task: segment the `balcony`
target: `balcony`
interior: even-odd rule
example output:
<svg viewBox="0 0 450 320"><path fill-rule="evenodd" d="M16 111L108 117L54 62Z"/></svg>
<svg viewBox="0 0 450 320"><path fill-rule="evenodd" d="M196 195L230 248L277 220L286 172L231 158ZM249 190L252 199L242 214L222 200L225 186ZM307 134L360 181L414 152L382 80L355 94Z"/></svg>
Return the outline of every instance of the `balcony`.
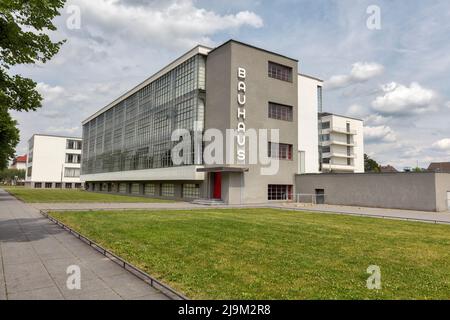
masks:
<svg viewBox="0 0 450 320"><path fill-rule="evenodd" d="M354 142L349 143L340 141L332 140L328 140L330 141L323 141L319 143L319 145L324 147L329 146L336 145L350 147L356 147L358 143Z"/></svg>
<svg viewBox="0 0 450 320"><path fill-rule="evenodd" d="M354 154L350 155L344 153L340 153L332 151L331 152L323 153L322 156L324 158L343 158L350 159L354 159L357 157Z"/></svg>
<svg viewBox="0 0 450 320"><path fill-rule="evenodd" d="M333 133L337 133L351 135L357 135L357 131L355 130L349 130L346 128L334 127L333 127L326 129L322 129L322 134Z"/></svg>

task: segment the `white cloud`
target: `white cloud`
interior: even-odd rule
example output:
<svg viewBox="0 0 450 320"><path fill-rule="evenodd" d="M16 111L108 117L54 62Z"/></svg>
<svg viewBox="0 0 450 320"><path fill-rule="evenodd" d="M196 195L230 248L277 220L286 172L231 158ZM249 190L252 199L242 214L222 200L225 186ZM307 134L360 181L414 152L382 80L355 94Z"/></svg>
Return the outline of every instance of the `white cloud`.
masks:
<svg viewBox="0 0 450 320"><path fill-rule="evenodd" d="M338 75L332 76L329 80L325 82L325 86L329 89L334 89L341 88L349 86L353 84L365 82L374 77L381 75L384 71L384 67L380 64L372 62L357 62L352 65L352 69L349 75Z"/></svg>
<svg viewBox="0 0 450 320"><path fill-rule="evenodd" d="M386 115L401 115L422 114L427 112L436 110L437 93L432 90L424 88L420 84L413 82L409 87L394 82L381 86L384 94L378 97L373 101L372 106L374 110Z"/></svg>
<svg viewBox="0 0 450 320"><path fill-rule="evenodd" d="M185 47L200 43L211 44L210 36L219 32L227 30L236 30L245 26L260 28L264 25L262 18L252 11L241 11L234 14L221 15L213 11L196 7L192 0L182 0L168 1L157 6L143 5L128 5L124 2L116 0L74 0L73 2L81 6L82 11L83 27L90 28L90 24L96 27L89 31L101 37L103 33L126 38L128 42L132 38L141 41L151 41L152 45L159 43L168 46L180 46Z"/></svg>
<svg viewBox="0 0 450 320"><path fill-rule="evenodd" d="M378 126L386 124L390 119L389 117L385 117L379 114L371 114L363 118L365 125L374 126Z"/></svg>
<svg viewBox="0 0 450 320"><path fill-rule="evenodd" d="M450 110L450 101L448 101L446 105L448 109L449 108Z"/></svg>
<svg viewBox="0 0 450 320"><path fill-rule="evenodd" d="M374 127L368 126L364 127L364 136L365 142L370 143L389 143L396 142L397 139L395 134L392 129L388 126L375 126Z"/></svg>
<svg viewBox="0 0 450 320"><path fill-rule="evenodd" d="M361 118L367 115L368 111L367 109L362 106L357 104L354 104L350 106L347 111L347 114L352 117L359 117Z"/></svg>
<svg viewBox="0 0 450 320"><path fill-rule="evenodd" d="M48 103L53 102L57 100L62 97L65 93L65 89L63 87L59 86L52 86L48 84L41 82L39 82L36 87L39 93L43 96L45 104L46 103Z"/></svg>
<svg viewBox="0 0 450 320"><path fill-rule="evenodd" d="M434 148L438 150L450 152L450 138L446 138L441 140L440 140L436 142L432 145L433 147Z"/></svg>

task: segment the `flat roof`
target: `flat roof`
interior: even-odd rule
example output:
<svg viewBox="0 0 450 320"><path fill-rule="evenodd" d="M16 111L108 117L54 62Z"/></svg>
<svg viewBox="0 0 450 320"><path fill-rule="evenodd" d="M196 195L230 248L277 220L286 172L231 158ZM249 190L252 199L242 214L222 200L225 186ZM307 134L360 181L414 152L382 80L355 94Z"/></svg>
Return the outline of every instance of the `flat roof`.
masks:
<svg viewBox="0 0 450 320"><path fill-rule="evenodd" d="M58 135L44 134L33 134L31 138L29 139L30 141L33 137L38 136L52 137L57 138L64 138L69 139L82 140L82 138L81 137L67 136Z"/></svg>
<svg viewBox="0 0 450 320"><path fill-rule="evenodd" d="M126 99L140 90L165 74L169 72L187 60L194 56L198 54L207 55L212 49L208 47L200 45L197 46L187 52L148 78L144 81L139 84L132 89L121 95L121 96L93 114L83 121L82 122L83 125L111 108Z"/></svg>
<svg viewBox="0 0 450 320"><path fill-rule="evenodd" d="M300 76L301 76L315 80L320 82L324 82L324 80L320 79L319 78L304 74L300 73L297 74Z"/></svg>
<svg viewBox="0 0 450 320"><path fill-rule="evenodd" d="M232 39L230 39L217 47L211 50L210 52L212 52L232 42L238 44L254 49L267 53L271 54L284 58L297 62L298 62L298 60L281 54L271 51L258 47L242 42Z"/></svg>
<svg viewBox="0 0 450 320"><path fill-rule="evenodd" d="M334 116L350 119L358 121L362 121L363 123L363 120L361 119L356 118L342 115L333 113L325 112L321 112L323 113L319 113L319 116Z"/></svg>

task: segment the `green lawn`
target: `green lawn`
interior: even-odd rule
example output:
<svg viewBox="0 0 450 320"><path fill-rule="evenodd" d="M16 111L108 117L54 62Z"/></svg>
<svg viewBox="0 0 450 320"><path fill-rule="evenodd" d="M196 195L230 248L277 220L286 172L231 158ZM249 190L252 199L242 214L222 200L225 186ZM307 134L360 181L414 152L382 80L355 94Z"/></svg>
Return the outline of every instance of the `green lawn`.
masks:
<svg viewBox="0 0 450 320"><path fill-rule="evenodd" d="M123 195L103 194L99 193L87 192L82 190L52 189L35 189L20 187L2 187L2 188L23 201L29 203L69 203L73 202L80 203L89 203L87 202L96 203L133 203L142 202L149 203L172 202L174 201L140 197L136 197Z"/></svg>
<svg viewBox="0 0 450 320"><path fill-rule="evenodd" d="M194 299L430 299L450 299L450 226L368 218L267 209L213 210L145 212L141 211L113 212L53 212L52 215L90 238ZM380 265L382 276L382 291L367 290L366 281L369 276L366 272L369 265Z"/></svg>

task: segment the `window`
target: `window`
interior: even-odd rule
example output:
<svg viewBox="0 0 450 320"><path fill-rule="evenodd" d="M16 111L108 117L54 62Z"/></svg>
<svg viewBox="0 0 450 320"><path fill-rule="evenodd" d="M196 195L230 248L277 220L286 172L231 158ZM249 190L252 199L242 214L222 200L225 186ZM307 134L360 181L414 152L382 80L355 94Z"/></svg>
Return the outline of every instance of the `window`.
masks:
<svg viewBox="0 0 450 320"><path fill-rule="evenodd" d="M291 82L292 82L292 73L293 71L291 67L286 66L272 62L269 61L268 66L268 75L269 77L284 81Z"/></svg>
<svg viewBox="0 0 450 320"><path fill-rule="evenodd" d="M330 153L331 151L331 147L329 146L325 146L327 147L322 147L322 153Z"/></svg>
<svg viewBox="0 0 450 320"><path fill-rule="evenodd" d="M82 184L80 183L75 183L75 188L78 189L82 188Z"/></svg>
<svg viewBox="0 0 450 320"><path fill-rule="evenodd" d="M175 195L175 188L174 184L162 184L161 187L161 195L165 197L174 197Z"/></svg>
<svg viewBox="0 0 450 320"><path fill-rule="evenodd" d="M271 158L287 160L292 160L292 145L290 144L282 144L269 142L268 149L268 156Z"/></svg>
<svg viewBox="0 0 450 320"><path fill-rule="evenodd" d="M322 142L325 141L330 141L330 134L322 134L320 137L320 138Z"/></svg>
<svg viewBox="0 0 450 320"><path fill-rule="evenodd" d="M323 163L326 164L330 164L330 158L323 158Z"/></svg>
<svg viewBox="0 0 450 320"><path fill-rule="evenodd" d="M52 188L52 183L45 183L45 188L49 189Z"/></svg>
<svg viewBox="0 0 450 320"><path fill-rule="evenodd" d="M55 188L61 188L62 186L62 184L60 183L55 183Z"/></svg>
<svg viewBox="0 0 450 320"><path fill-rule="evenodd" d="M65 177L75 178L80 177L80 168L65 168L64 174L64 178Z"/></svg>
<svg viewBox="0 0 450 320"><path fill-rule="evenodd" d="M32 167L28 167L27 170L27 177L31 177L32 173Z"/></svg>
<svg viewBox="0 0 450 320"><path fill-rule="evenodd" d="M324 129L329 129L330 127L330 123L329 121L327 122L322 122L321 124L321 128Z"/></svg>
<svg viewBox="0 0 450 320"><path fill-rule="evenodd" d="M42 188L42 183L38 182L39 183L35 183L34 186L36 188Z"/></svg>
<svg viewBox="0 0 450 320"><path fill-rule="evenodd" d="M72 183L65 183L65 188L68 189L72 189Z"/></svg>
<svg viewBox="0 0 450 320"><path fill-rule="evenodd" d="M131 193L134 194L140 194L140 187L139 183L133 183L131 186Z"/></svg>
<svg viewBox="0 0 450 320"><path fill-rule="evenodd" d="M183 184L183 197L185 198L196 199L200 197L200 189L198 184Z"/></svg>
<svg viewBox="0 0 450 320"><path fill-rule="evenodd" d="M269 102L268 117L274 119L288 121L293 121L293 107L291 106L283 105L275 103Z"/></svg>
<svg viewBox="0 0 450 320"><path fill-rule="evenodd" d="M278 200L292 200L292 185L268 185L268 200L273 200L271 201Z"/></svg>
<svg viewBox="0 0 450 320"><path fill-rule="evenodd" d="M127 184L125 183L120 183L119 186L119 193L127 193Z"/></svg>
<svg viewBox="0 0 450 320"><path fill-rule="evenodd" d="M318 107L318 112L321 113L322 113L323 107L322 90L322 86L317 86L317 91Z"/></svg>
<svg viewBox="0 0 450 320"><path fill-rule="evenodd" d="M347 160L347 165L350 166L352 165L351 159L349 157Z"/></svg>
<svg viewBox="0 0 450 320"><path fill-rule="evenodd" d="M67 144L66 148L72 150L81 150L82 148L82 142L77 140L67 140Z"/></svg>
<svg viewBox="0 0 450 320"><path fill-rule="evenodd" d="M77 154L66 154L66 163L70 163L77 164L81 163L81 155Z"/></svg>
<svg viewBox="0 0 450 320"><path fill-rule="evenodd" d="M145 184L144 189L144 193L145 195L149 195L154 196L156 192L155 184Z"/></svg>

